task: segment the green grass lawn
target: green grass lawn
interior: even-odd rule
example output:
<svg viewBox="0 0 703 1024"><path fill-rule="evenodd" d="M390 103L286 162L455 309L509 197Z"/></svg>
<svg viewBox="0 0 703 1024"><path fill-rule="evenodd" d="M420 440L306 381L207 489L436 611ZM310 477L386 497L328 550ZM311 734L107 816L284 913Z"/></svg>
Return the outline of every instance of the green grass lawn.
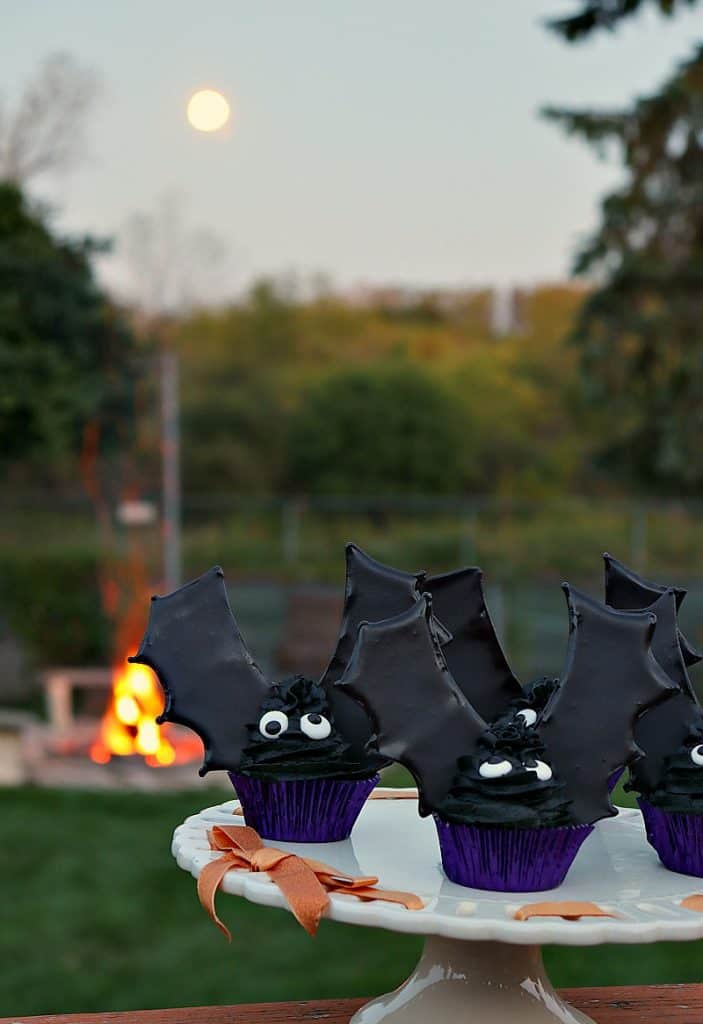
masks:
<svg viewBox="0 0 703 1024"><path fill-rule="evenodd" d="M375 994L396 985L407 975L419 953L420 939L326 922L312 941L286 913L227 898L219 900L219 909L234 933L229 946L198 906L193 878L177 868L168 851L173 827L217 796L202 790L176 795L106 794L29 789L0 790L0 1015L29 1015L34 1013L114 1010ZM552 979L561 986L701 980L702 943L548 950L547 959Z"/></svg>

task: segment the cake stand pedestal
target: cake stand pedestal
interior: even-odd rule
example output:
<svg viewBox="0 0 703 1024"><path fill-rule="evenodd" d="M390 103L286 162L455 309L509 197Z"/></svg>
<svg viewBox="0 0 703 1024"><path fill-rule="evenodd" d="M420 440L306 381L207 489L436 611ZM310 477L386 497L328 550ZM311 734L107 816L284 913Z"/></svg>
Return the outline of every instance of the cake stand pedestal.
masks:
<svg viewBox="0 0 703 1024"><path fill-rule="evenodd" d="M425 935L425 946L418 965L403 986L366 1004L352 1019L352 1024L589 1024L590 1018L564 1003L554 990L544 970L540 948L543 944L592 945L602 943L640 943L703 938L703 914L681 906L684 898L703 891L703 880L666 871L646 842L640 812L622 809L617 817L600 823L584 844L564 884L550 893L508 894L469 889L450 883L443 874L433 821L419 818L414 800L368 800L349 841L334 844L316 845L273 843L267 844L320 860L349 873L379 876L379 887L413 892L423 899L424 910L414 911L379 901L363 903L349 895L331 895L328 917L341 922ZM214 825L244 821L232 815L237 802L229 801L188 818L175 832L172 849L179 866L197 877L203 866L218 855L209 850L206 831ZM265 905L287 909L283 894L266 875L233 868L224 876L221 891ZM543 900L592 902L613 917L584 917L572 922L558 917L514 918L518 907Z"/></svg>
<svg viewBox="0 0 703 1024"><path fill-rule="evenodd" d="M544 970L540 947L493 942L464 941L428 936L421 957L411 976L397 989L370 1002L354 1015L350 1024L445 1024L463 1022L470 1024L551 1024L558 1020L564 1024L592 1024L591 1019L568 1005L556 993Z"/></svg>

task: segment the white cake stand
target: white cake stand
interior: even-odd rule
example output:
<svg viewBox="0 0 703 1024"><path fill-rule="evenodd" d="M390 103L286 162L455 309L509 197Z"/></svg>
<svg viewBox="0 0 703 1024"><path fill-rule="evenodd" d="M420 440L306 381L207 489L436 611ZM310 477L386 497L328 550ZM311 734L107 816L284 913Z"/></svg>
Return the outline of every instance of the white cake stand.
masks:
<svg viewBox="0 0 703 1024"><path fill-rule="evenodd" d="M352 1024L587 1024L591 1019L560 1000L545 973L540 948L542 944L584 945L694 940L703 937L703 914L680 906L684 898L703 891L703 880L665 870L646 841L641 817L637 811L622 809L617 817L601 822L584 844L564 884L548 893L507 894L468 889L449 882L443 874L433 820L419 818L414 800L370 800L362 813L348 842L322 845L271 843L267 844L315 858L349 873L379 876L379 887L413 892L424 900L425 908L417 912L379 901L364 903L348 895L331 895L328 916L336 921L427 936L423 953L414 973L400 988L367 1004L353 1017ZM209 850L206 831L214 824L244 821L232 815L237 801L230 801L192 815L174 832L172 851L178 865L196 877L205 864L218 855ZM282 893L267 875L235 868L224 877L221 890L267 906L288 908ZM543 900L588 901L617 916L582 918L574 922L556 918L514 919L518 906Z"/></svg>

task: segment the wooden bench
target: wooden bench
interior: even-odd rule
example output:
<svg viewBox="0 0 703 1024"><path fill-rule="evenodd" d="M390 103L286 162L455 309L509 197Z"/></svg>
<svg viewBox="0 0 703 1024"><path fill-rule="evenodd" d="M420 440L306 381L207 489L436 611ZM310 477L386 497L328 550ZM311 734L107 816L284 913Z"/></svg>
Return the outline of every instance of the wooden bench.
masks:
<svg viewBox="0 0 703 1024"><path fill-rule="evenodd" d="M0 1024L309 1024L314 1021L329 1024L347 1024L353 1014L366 1000L355 999L277 1003L220 1007L205 1007L118 1013L78 1014L31 1017L9 1017L0 1019ZM636 986L563 990L561 994L574 1006L591 1016L599 1024L701 1024L703 1020L703 985Z"/></svg>
<svg viewBox="0 0 703 1024"><path fill-rule="evenodd" d="M102 700L102 708L106 705L109 692L112 686L112 671L106 668L66 667L57 667L46 670L41 677L42 686L44 691L48 722L53 732L58 736L69 735L76 726L73 704L74 690L92 691L96 690L105 692L105 696Z"/></svg>

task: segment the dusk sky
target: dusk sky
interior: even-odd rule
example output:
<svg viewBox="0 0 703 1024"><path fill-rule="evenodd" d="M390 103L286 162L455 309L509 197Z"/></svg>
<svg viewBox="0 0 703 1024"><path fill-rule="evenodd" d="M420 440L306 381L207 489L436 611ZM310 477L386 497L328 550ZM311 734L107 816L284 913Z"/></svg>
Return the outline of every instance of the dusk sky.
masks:
<svg viewBox="0 0 703 1024"><path fill-rule="evenodd" d="M621 106L635 95L652 91L703 36L701 9L665 21L651 13L582 45L568 46L543 28L544 17L574 11L575 0L261 0L100 0L0 0L1 49L0 92L9 102L46 54L62 49L99 72L103 87L88 124L88 158L60 181L35 182L34 193L53 200L61 228L117 236L134 211L153 211L165 193L180 195L190 224L215 231L230 252L215 291L232 295L261 273L323 272L341 289L363 282L440 285L528 283L566 277L575 245L596 224L598 197L619 178L617 163L603 164L580 142L568 139L537 115L542 104ZM186 122L185 106L192 91L207 86L223 91L234 109L230 127L214 135L199 134ZM119 248L102 271L114 282L129 280Z"/></svg>

